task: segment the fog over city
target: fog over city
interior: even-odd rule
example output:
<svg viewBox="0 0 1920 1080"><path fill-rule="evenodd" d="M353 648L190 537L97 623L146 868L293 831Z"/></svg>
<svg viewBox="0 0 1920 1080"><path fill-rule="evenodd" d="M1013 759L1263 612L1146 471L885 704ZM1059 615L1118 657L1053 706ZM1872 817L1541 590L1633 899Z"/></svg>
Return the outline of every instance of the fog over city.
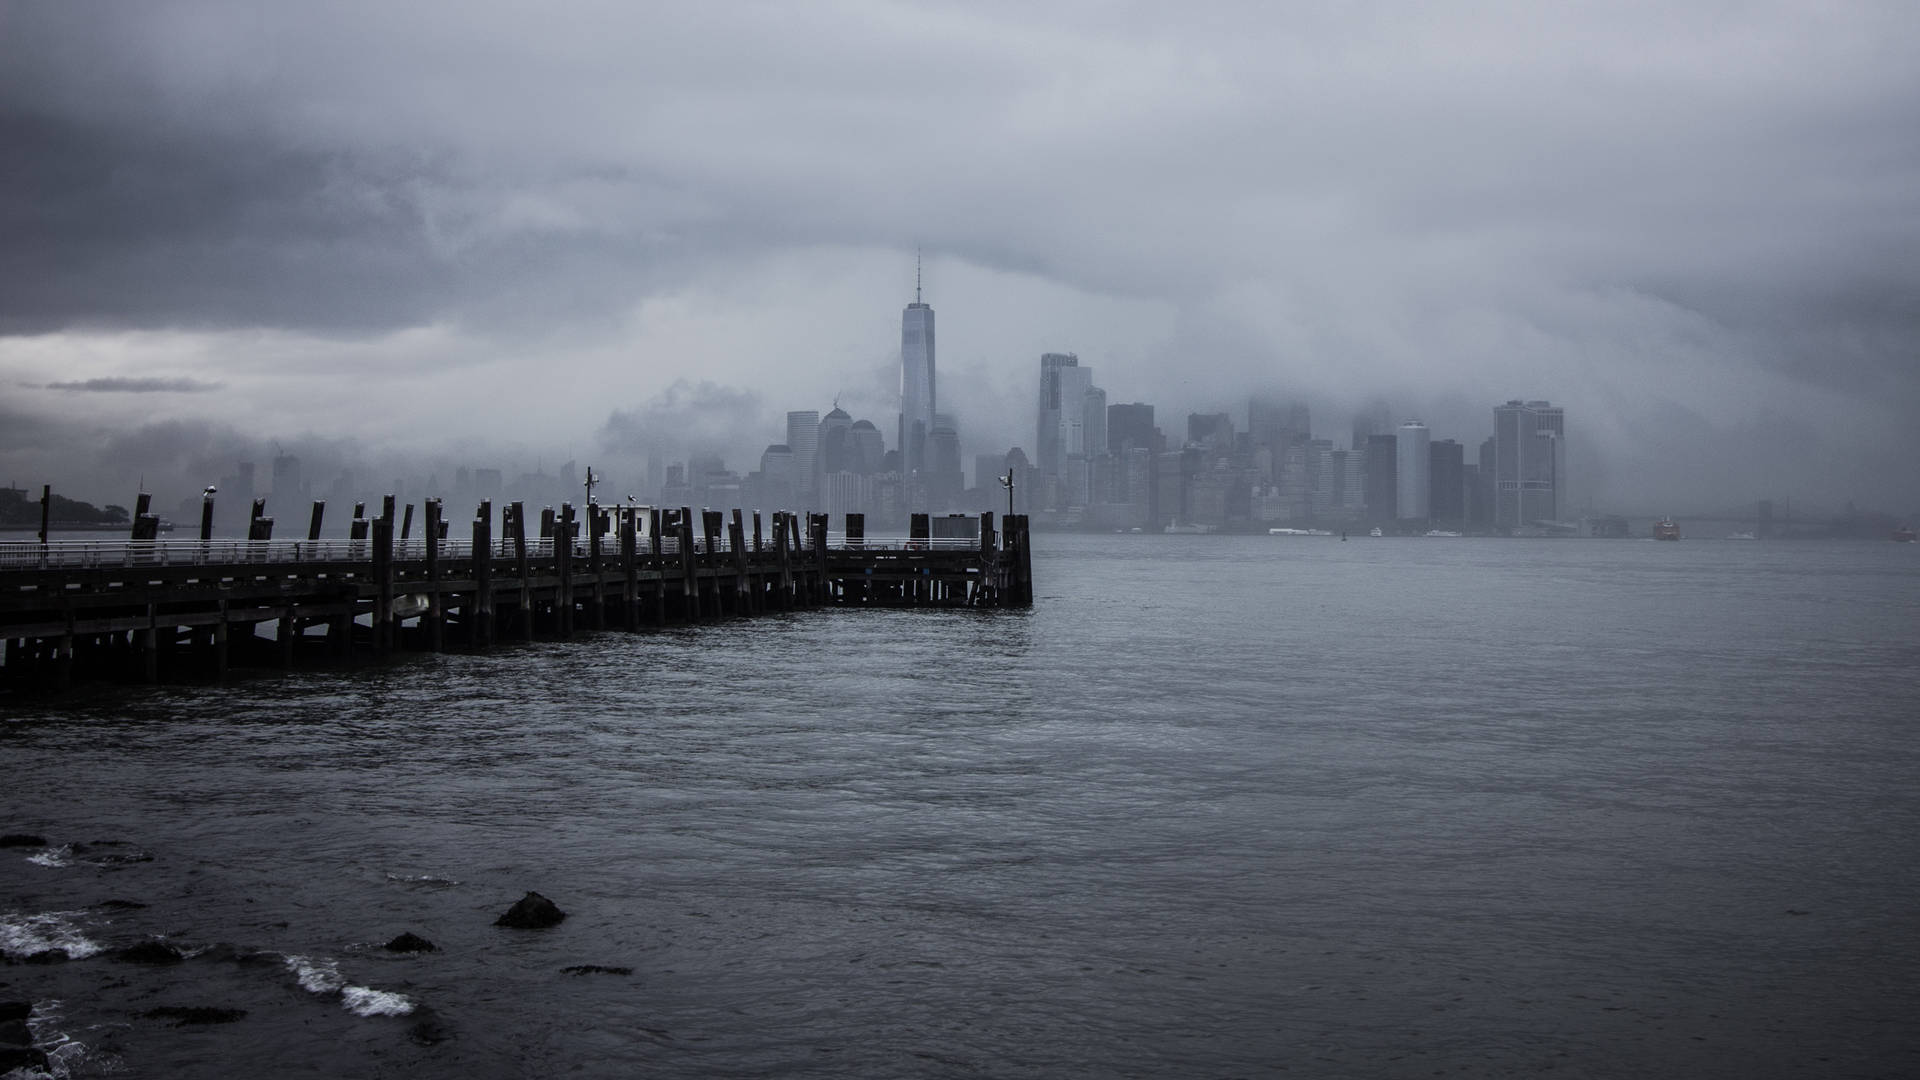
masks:
<svg viewBox="0 0 1920 1080"><path fill-rule="evenodd" d="M1513 397L1561 404L1583 502L1613 513L1716 508L1768 497L1914 511L1920 494L1920 9L1909 3L804 4L621 5L147 3L101 6L0 3L0 481L125 504L140 476L168 508L244 459L265 462L276 442L317 476L342 467L380 477L482 466L514 473L591 463L624 495L649 456L715 451L742 472L784 434L784 411L842 406L894 438L902 319L921 251L926 300L939 311L939 408L957 415L967 455L1033 447L1039 355L1074 351L1116 402L1150 401L1173 439L1188 411L1244 411L1252 392L1307 400L1318 432L1343 441L1352 411L1376 400L1472 446L1491 432L1491 406Z"/></svg>

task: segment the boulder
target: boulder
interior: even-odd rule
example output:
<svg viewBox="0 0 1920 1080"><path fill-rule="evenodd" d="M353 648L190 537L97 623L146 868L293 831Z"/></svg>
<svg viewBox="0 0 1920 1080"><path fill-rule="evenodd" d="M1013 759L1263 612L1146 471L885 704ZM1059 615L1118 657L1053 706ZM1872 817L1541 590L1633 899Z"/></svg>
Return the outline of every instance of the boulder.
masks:
<svg viewBox="0 0 1920 1080"><path fill-rule="evenodd" d="M235 1022L247 1016L246 1009L205 1006L161 1006L147 1011L144 1016L151 1019L170 1019L176 1021L175 1026L219 1024Z"/></svg>
<svg viewBox="0 0 1920 1080"><path fill-rule="evenodd" d="M436 946L431 942L410 932L405 932L385 943L383 947L389 951L404 953L429 952L438 951Z"/></svg>
<svg viewBox="0 0 1920 1080"><path fill-rule="evenodd" d="M24 1021L30 1017L32 1009L32 1003L27 1001L13 1001L11 1002L0 1002L0 1022L20 1020Z"/></svg>
<svg viewBox="0 0 1920 1080"><path fill-rule="evenodd" d="M0 1020L0 1045L30 1046L33 1041L31 1030L24 1019Z"/></svg>
<svg viewBox="0 0 1920 1080"><path fill-rule="evenodd" d="M8 833L0 836L0 848L29 847L46 847L46 841L42 836L31 834Z"/></svg>
<svg viewBox="0 0 1920 1080"><path fill-rule="evenodd" d="M158 941L147 941L115 951L113 955L114 959L127 963L163 965L181 962L184 958L183 954L177 949Z"/></svg>
<svg viewBox="0 0 1920 1080"><path fill-rule="evenodd" d="M565 918L565 914L549 899L536 892L531 891L495 921L495 925L513 928L544 928L556 925Z"/></svg>
<svg viewBox="0 0 1920 1080"><path fill-rule="evenodd" d="M46 1072L50 1064L45 1052L30 1046L0 1045L0 1073L10 1073L16 1070L29 1070L37 1072Z"/></svg>

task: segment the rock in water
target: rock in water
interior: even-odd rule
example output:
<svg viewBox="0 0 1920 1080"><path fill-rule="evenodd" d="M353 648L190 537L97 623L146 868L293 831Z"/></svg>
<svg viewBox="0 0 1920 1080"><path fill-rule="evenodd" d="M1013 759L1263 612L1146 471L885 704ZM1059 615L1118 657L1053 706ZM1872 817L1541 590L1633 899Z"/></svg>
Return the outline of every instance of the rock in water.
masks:
<svg viewBox="0 0 1920 1080"><path fill-rule="evenodd" d="M246 1009L203 1006L161 1006L147 1011L144 1016L151 1019L171 1019L176 1021L175 1027L232 1023L247 1016Z"/></svg>
<svg viewBox="0 0 1920 1080"><path fill-rule="evenodd" d="M5 1045L0 1047L0 1073L10 1073L16 1070L25 1070L37 1073L43 1073L48 1070L50 1064L45 1052L30 1046Z"/></svg>
<svg viewBox="0 0 1920 1080"><path fill-rule="evenodd" d="M46 838L33 834L9 833L0 836L0 848L25 847L46 847Z"/></svg>
<svg viewBox="0 0 1920 1080"><path fill-rule="evenodd" d="M0 1022L19 1020L24 1021L30 1017L33 1004L29 1001L13 1001L11 1002L0 1002Z"/></svg>
<svg viewBox="0 0 1920 1080"><path fill-rule="evenodd" d="M385 950L403 953L428 952L438 951L436 946L428 940L409 932L405 932L391 940L384 945Z"/></svg>
<svg viewBox="0 0 1920 1080"><path fill-rule="evenodd" d="M546 928L557 924L565 918L565 914L552 901L538 893L530 891L497 920L495 925L516 928Z"/></svg>
<svg viewBox="0 0 1920 1080"><path fill-rule="evenodd" d="M152 964L171 964L181 962L184 958L183 954L175 948L157 941L148 941L121 949L113 954L115 959L127 963Z"/></svg>

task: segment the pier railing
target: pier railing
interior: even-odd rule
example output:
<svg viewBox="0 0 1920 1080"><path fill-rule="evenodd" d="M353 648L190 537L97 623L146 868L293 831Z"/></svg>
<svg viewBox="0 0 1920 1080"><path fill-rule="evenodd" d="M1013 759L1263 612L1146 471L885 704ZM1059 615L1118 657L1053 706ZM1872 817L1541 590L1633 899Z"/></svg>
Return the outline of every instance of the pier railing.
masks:
<svg viewBox="0 0 1920 1080"><path fill-rule="evenodd" d="M63 568L151 567L285 563L298 564L365 561L372 555L371 539L331 539L311 540L79 540L40 542L0 541L0 571ZM979 541L972 538L917 538L902 536L868 536L849 539L843 532L828 535L829 550L870 551L964 551L978 548ZM428 543L420 537L392 543L392 557L398 561L426 559ZM471 559L471 541L450 539L439 542L437 557L446 560ZM733 545L724 535L711 542L696 535L693 550L700 554L732 553ZM554 542L550 537L526 541L528 558L543 560L554 557ZM502 538L488 544L495 558L513 558L519 553L513 538ZM677 537L661 537L661 554L679 555L680 544ZM618 537L610 537L602 544L602 558L611 558L619 553ZM586 540L575 540L572 555L577 559L587 558L590 548ZM814 551L811 536L801 535L799 551ZM642 538L642 552L651 552L650 540Z"/></svg>

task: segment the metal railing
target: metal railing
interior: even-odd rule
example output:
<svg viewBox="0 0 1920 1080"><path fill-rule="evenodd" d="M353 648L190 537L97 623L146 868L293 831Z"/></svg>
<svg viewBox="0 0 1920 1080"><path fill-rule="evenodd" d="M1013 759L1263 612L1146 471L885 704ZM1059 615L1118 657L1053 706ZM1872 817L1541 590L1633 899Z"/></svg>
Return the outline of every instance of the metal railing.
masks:
<svg viewBox="0 0 1920 1080"><path fill-rule="evenodd" d="M278 540L115 540L15 541L0 542L0 571L63 568L127 568L249 564L305 564L329 562L371 562L374 543L369 539ZM850 542L843 533L829 533L829 550L892 550L959 551L978 550L979 540L971 538L914 539L901 536L869 536ZM418 561L426 558L426 542L422 537L393 541L392 556L395 561ZM439 542L438 558L445 563L472 559L472 542L450 539ZM528 559L546 561L555 557L552 538L534 538L526 541ZM729 538L720 536L711 546L702 536L694 539L694 551L700 554L726 554L734 551ZM518 549L512 538L496 539L488 546L495 559L517 558ZM602 546L602 563L616 564L621 553L617 541ZM679 555L677 537L661 537L661 554ZM588 542L576 539L573 546L575 560L588 557ZM637 551L644 557L652 554L651 539L642 537ZM812 552L811 537L800 537L800 552ZM765 553L777 553L777 543L762 541Z"/></svg>

